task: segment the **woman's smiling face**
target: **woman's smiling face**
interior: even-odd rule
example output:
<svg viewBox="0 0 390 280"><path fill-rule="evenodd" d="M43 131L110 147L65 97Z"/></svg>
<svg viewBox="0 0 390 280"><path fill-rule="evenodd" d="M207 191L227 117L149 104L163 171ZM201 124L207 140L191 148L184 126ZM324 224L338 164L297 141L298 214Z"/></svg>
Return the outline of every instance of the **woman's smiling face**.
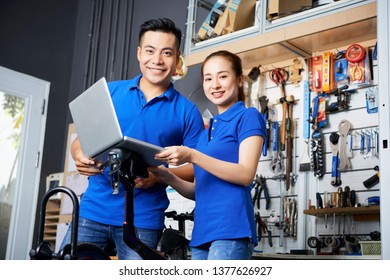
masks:
<svg viewBox="0 0 390 280"><path fill-rule="evenodd" d="M242 82L242 77L237 77L235 73L232 68L231 62L223 57L219 56L211 57L204 65L203 70L203 88L206 96L212 103L216 105L220 114L225 111L238 101L238 89Z"/></svg>

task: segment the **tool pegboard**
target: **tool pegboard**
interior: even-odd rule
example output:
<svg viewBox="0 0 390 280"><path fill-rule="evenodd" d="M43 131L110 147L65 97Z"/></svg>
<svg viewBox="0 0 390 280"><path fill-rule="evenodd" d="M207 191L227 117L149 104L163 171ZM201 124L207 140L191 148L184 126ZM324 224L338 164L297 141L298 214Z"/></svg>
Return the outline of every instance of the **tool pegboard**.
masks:
<svg viewBox="0 0 390 280"><path fill-rule="evenodd" d="M268 119L268 130L267 149L261 156L252 192L255 210L262 226L260 241L255 251L266 253L289 253L291 249L311 249L308 245L308 237L316 237L320 238L352 236L358 240L370 240L370 233L380 231L379 212L366 219L359 219L346 212L319 216L304 214L304 210L337 207L368 207L375 205L374 198L379 196L380 188L378 172L379 158L378 146L379 136L377 105L378 94L376 61L370 58L375 47L375 41L362 42L368 64L362 69L354 69L357 78L366 80L358 83L356 79L342 82L328 79L341 69L331 57L350 46L313 55L313 57L321 56L323 59L321 67L314 68L312 58L301 58L281 62L275 65L259 66L259 71L248 70L248 74L258 72L254 80L251 74L247 80L248 99L247 106L257 107L263 113L266 99ZM280 137L287 134L291 136L290 142L291 147L287 150L287 140L283 149ZM316 173L313 157L322 171ZM318 154L318 141L319 137L322 151ZM326 67L334 69L325 76ZM285 84L278 83L278 79L286 79ZM335 199L344 200L343 204L337 204ZM322 205L318 205L318 198L322 198ZM350 67L361 67L353 63ZM324 248L325 252L335 248ZM309 97L310 111L307 107ZM353 197L351 205L351 192ZM307 90L309 84L309 95Z"/></svg>

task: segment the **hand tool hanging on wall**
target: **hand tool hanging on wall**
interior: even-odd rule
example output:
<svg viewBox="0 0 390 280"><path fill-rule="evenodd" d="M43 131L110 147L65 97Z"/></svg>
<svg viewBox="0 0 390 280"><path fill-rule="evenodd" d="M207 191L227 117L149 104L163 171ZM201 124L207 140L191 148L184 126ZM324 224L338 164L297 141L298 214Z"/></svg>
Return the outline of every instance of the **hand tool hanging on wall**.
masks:
<svg viewBox="0 0 390 280"><path fill-rule="evenodd" d="M278 175L270 177L262 177L265 178L267 180L273 180L281 182L281 181L285 181L285 175L283 174L279 175Z"/></svg>
<svg viewBox="0 0 390 280"><path fill-rule="evenodd" d="M311 101L310 94L309 83L306 79L306 81L304 81L304 94L303 115L303 136L305 143L300 161L299 171L303 172L307 172L310 171L311 167L310 162L310 157L308 152L309 146L308 147L310 135L310 107Z"/></svg>
<svg viewBox="0 0 390 280"><path fill-rule="evenodd" d="M350 197L351 203L351 207L355 207L358 205L356 204L357 200L356 192L355 190L351 190Z"/></svg>
<svg viewBox="0 0 390 280"><path fill-rule="evenodd" d="M344 189L344 193L343 198L342 207L351 207L351 191L349 186L345 186Z"/></svg>
<svg viewBox="0 0 390 280"><path fill-rule="evenodd" d="M334 85L334 72L333 74L334 55L333 53L328 51L329 52L324 52L322 56L323 56L322 81L322 91L328 93L330 92Z"/></svg>
<svg viewBox="0 0 390 280"><path fill-rule="evenodd" d="M312 77L312 81L311 85L312 87L312 91L317 92L322 92L322 82L323 62L323 57L322 55L319 55L311 57L310 61Z"/></svg>
<svg viewBox="0 0 390 280"><path fill-rule="evenodd" d="M348 134L347 139L346 147L347 145L346 152L347 156L349 159L354 157L353 156L354 138L355 137L352 133L352 131Z"/></svg>
<svg viewBox="0 0 390 280"><path fill-rule="evenodd" d="M318 209L322 209L323 207L323 201L320 193L318 191L316 194L316 206Z"/></svg>
<svg viewBox="0 0 390 280"><path fill-rule="evenodd" d="M326 118L321 117L320 122L318 117L319 113L319 108L322 101L319 99L324 98L322 95L319 95L313 99L313 104L312 117L311 121L313 130L311 142L311 169L314 173L314 177L321 178L324 176L324 172L325 164L323 152L323 137L321 131L320 133L320 128L326 125Z"/></svg>
<svg viewBox="0 0 390 280"><path fill-rule="evenodd" d="M257 205L257 209L260 209L260 202L262 193L264 192L265 205L265 209L267 209L267 211L270 207L270 202L271 202L268 188L266 182L266 178L256 175L254 182L254 185L255 193L253 197L253 204L256 208Z"/></svg>
<svg viewBox="0 0 390 280"><path fill-rule="evenodd" d="M279 143L280 145L279 138L279 126L278 122L272 122L271 127L272 147L272 155L271 166L270 164L271 169L275 174L279 174L283 172L284 172L284 167L282 155L279 149Z"/></svg>
<svg viewBox="0 0 390 280"><path fill-rule="evenodd" d="M340 186L342 182L341 181L340 166L339 151L338 144L339 140L339 136L338 133L334 132L329 136L331 150L332 152L332 174L331 185L336 186Z"/></svg>
<svg viewBox="0 0 390 280"><path fill-rule="evenodd" d="M292 198L292 202L290 203L291 215L291 221L290 228L291 236L295 238L297 237L297 221L298 223L297 217L298 219L297 203L294 198L293 200Z"/></svg>
<svg viewBox="0 0 390 280"><path fill-rule="evenodd" d="M281 150L283 151L285 150L286 132L286 123L288 116L288 106L287 102L283 102L286 98L285 86L288 78L288 73L282 68L276 68L270 71L269 72L269 76L271 80L272 81L279 87L281 95L281 97L280 101L282 101L283 112L282 121L281 134L280 138L281 146Z"/></svg>
<svg viewBox="0 0 390 280"><path fill-rule="evenodd" d="M376 126L373 130L373 140L374 156L378 158L379 158L379 128L377 127Z"/></svg>
<svg viewBox="0 0 390 280"><path fill-rule="evenodd" d="M255 214L255 218L257 225L257 234L258 242L260 242L262 238L263 233L268 235L268 243L271 248L273 245L272 238L272 234L271 230L269 230L267 225L261 217L259 212L256 212Z"/></svg>
<svg viewBox="0 0 390 280"><path fill-rule="evenodd" d="M261 65L260 65L256 67L253 67L249 73L248 72L248 76L254 83L258 78L259 76L261 71L260 70Z"/></svg>
<svg viewBox="0 0 390 280"><path fill-rule="evenodd" d="M366 97L366 109L368 114L378 113L379 97L378 86L374 86L376 87L370 87L367 89L365 93Z"/></svg>
<svg viewBox="0 0 390 280"><path fill-rule="evenodd" d="M297 58L293 60L293 64L289 66L289 79L292 83L294 86L298 86L302 78L301 72L303 71L303 67L302 62L298 59Z"/></svg>
<svg viewBox="0 0 390 280"><path fill-rule="evenodd" d="M324 127L327 126L328 122L326 116L326 100L328 97L326 94L322 93L313 98L312 103L313 110L312 111L312 116L311 121L313 130L319 129Z"/></svg>
<svg viewBox="0 0 390 280"><path fill-rule="evenodd" d="M257 238L258 242L261 242L262 237L263 233L267 233L265 231L265 227L263 226L264 222L261 217L259 212L256 212L255 214L255 218L257 226Z"/></svg>
<svg viewBox="0 0 390 280"><path fill-rule="evenodd" d="M365 132L365 139L366 143L365 144L367 151L363 156L364 159L371 157L372 153L371 152L371 143L372 133L370 129L366 129Z"/></svg>
<svg viewBox="0 0 390 280"><path fill-rule="evenodd" d="M343 195L344 195L343 192L342 187L338 187L337 192L337 203L335 203L336 207L342 207Z"/></svg>
<svg viewBox="0 0 390 280"><path fill-rule="evenodd" d="M269 141L269 130L270 130L268 118L268 98L265 96L261 96L260 98L259 96L260 111L264 120L266 124L266 131L267 131L262 150L262 154L263 156L267 156L268 147Z"/></svg>
<svg viewBox="0 0 390 280"><path fill-rule="evenodd" d="M324 208L329 208L329 196L327 191L325 191L324 194L324 201L323 199L324 203Z"/></svg>
<svg viewBox="0 0 390 280"><path fill-rule="evenodd" d="M291 184L292 170L293 161L292 157L293 145L293 141L292 139L294 134L293 115L293 102L289 102L288 105L288 117L286 121L286 139L287 143L286 154L286 190L289 190Z"/></svg>
<svg viewBox="0 0 390 280"><path fill-rule="evenodd" d="M284 206L284 221L283 226L284 236L286 237L290 236L292 237L296 237L296 226L295 228L296 221L296 217L297 213L296 208L296 203L294 199L290 198L284 198L283 202Z"/></svg>
<svg viewBox="0 0 390 280"><path fill-rule="evenodd" d="M348 68L349 66L349 71L350 83L361 83L365 81L365 64L364 60L365 56L365 51L363 47L361 45L357 44L353 44L347 48L345 56L349 63Z"/></svg>
<svg viewBox="0 0 390 280"><path fill-rule="evenodd" d="M294 134L293 116L293 112L294 96L287 97L285 90L286 81L288 80L288 73L282 68L275 68L269 72L270 79L280 88L281 96L282 96L279 100L283 107L282 127L281 138L280 136L281 144L281 149L282 151L286 150L286 190L289 190L291 183L292 161L292 155L293 143L292 138ZM287 145L285 144L287 140Z"/></svg>
<svg viewBox="0 0 390 280"><path fill-rule="evenodd" d="M356 93L358 91L355 89L348 89L348 85L344 85L343 87L336 89L329 94L335 93L333 94L337 97L337 101L330 104L326 106L326 112L329 113L334 113L343 111L349 109L349 105L352 93Z"/></svg>
<svg viewBox="0 0 390 280"><path fill-rule="evenodd" d="M351 168L351 164L348 157L346 152L347 146L347 138L349 134L352 127L352 124L347 120L343 120L339 122L338 130L339 128L340 142L340 167L339 165L340 171L342 171Z"/></svg>
<svg viewBox="0 0 390 280"><path fill-rule="evenodd" d="M366 146L365 148L366 142L365 137L365 133L362 129L361 131L356 133L359 135L360 135L360 154L363 155L365 154Z"/></svg>
<svg viewBox="0 0 390 280"><path fill-rule="evenodd" d="M294 188L298 180L298 177L296 159L298 158L296 148L294 147L298 147L297 141L297 132L295 128L299 127L298 126L298 120L294 119L296 120L293 119L293 127L291 135L291 141L293 142L292 149L292 153L291 151L292 156L291 163L292 167L291 168L291 186ZM307 160L310 162L310 159Z"/></svg>
<svg viewBox="0 0 390 280"><path fill-rule="evenodd" d="M329 208L329 196L327 191L325 191L323 195L324 197L323 204L324 202L324 208ZM327 212L326 214L325 212L324 217L325 228L327 228L328 216Z"/></svg>
<svg viewBox="0 0 390 280"><path fill-rule="evenodd" d="M323 139L322 132L321 134L318 130L313 132L312 136L311 145L311 170L314 172L314 176L321 179L324 175L324 170L325 164L322 145L323 145Z"/></svg>
<svg viewBox="0 0 390 280"><path fill-rule="evenodd" d="M368 190L379 183L379 166L375 166L374 169L376 171L377 171L375 175L372 176L364 181L363 180L363 184Z"/></svg>
<svg viewBox="0 0 390 280"><path fill-rule="evenodd" d="M334 72L334 76L337 88L338 87L340 87L344 85L349 83L348 63L348 62L345 57L345 50L343 50L336 53L335 57Z"/></svg>

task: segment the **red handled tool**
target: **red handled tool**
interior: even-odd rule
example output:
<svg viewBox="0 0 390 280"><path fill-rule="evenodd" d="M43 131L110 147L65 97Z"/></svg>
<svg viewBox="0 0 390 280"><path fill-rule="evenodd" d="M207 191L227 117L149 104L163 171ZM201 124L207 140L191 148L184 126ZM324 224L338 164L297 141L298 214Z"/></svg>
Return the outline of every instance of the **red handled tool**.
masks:
<svg viewBox="0 0 390 280"><path fill-rule="evenodd" d="M286 132L286 120L288 117L288 105L286 101L286 98L285 85L288 78L288 73L282 68L275 68L269 72L269 76L272 81L279 87L282 97L280 100L281 100L283 107L283 111L282 126L281 130L282 130L280 139L281 141L281 150L283 151L285 150Z"/></svg>
<svg viewBox="0 0 390 280"><path fill-rule="evenodd" d="M280 102L282 103L283 109L282 124L280 142L281 140L281 149L282 151L286 150L286 190L290 190L289 189L291 183L292 161L292 151L293 145L292 139L293 135L293 112L294 96L290 96L287 98L285 90L286 81L288 80L288 73L282 68L275 68L269 72L269 76L272 81L280 88L281 95ZM287 151L286 148L286 140L287 142Z"/></svg>

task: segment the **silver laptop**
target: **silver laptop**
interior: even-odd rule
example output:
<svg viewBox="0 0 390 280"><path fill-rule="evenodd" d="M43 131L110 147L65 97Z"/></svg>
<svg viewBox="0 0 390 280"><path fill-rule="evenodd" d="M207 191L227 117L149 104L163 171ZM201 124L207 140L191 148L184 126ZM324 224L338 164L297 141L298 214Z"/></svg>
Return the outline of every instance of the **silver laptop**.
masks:
<svg viewBox="0 0 390 280"><path fill-rule="evenodd" d="M146 165L151 166L157 166L163 163L154 159L155 154L163 150L163 148L143 141L122 135L122 134L107 84L106 79L103 77L68 104L76 129L77 135L84 153L85 154L96 160L105 161L108 159L108 151L118 147L126 149L137 154Z"/></svg>

